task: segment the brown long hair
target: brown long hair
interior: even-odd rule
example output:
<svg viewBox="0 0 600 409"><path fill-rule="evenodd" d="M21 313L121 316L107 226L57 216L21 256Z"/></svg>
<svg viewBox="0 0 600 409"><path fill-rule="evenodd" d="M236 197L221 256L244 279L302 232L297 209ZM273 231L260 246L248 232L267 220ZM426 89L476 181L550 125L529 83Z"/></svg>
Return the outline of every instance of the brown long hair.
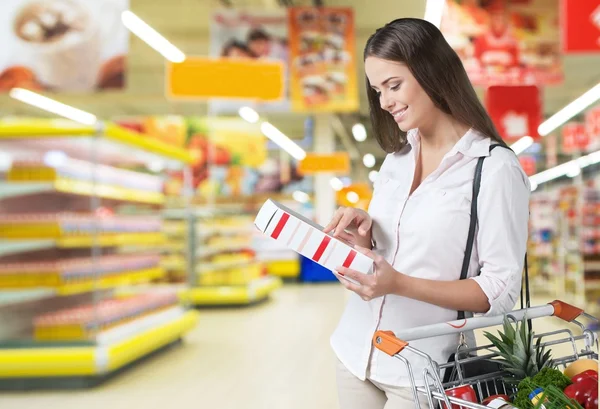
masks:
<svg viewBox="0 0 600 409"><path fill-rule="evenodd" d="M458 55L450 46L436 26L424 20L412 18L402 18L393 21L378 29L367 41L364 51L364 60L370 56L406 64L411 72L438 109L498 142L504 144L492 121L479 100ZM371 119L376 138L382 148L387 152L399 152L406 144L406 134L401 131L391 115L381 109L379 98L365 76Z"/></svg>

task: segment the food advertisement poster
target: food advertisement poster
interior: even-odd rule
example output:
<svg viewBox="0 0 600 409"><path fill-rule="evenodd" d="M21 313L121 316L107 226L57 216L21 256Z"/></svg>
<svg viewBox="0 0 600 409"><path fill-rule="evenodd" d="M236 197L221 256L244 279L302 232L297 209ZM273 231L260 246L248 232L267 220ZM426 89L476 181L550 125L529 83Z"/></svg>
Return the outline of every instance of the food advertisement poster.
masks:
<svg viewBox="0 0 600 409"><path fill-rule="evenodd" d="M559 0L447 0L440 28L448 42L458 53L473 84L478 86L501 85L521 85L525 84L548 85L562 83L564 76L561 55L561 43L559 21Z"/></svg>
<svg viewBox="0 0 600 409"><path fill-rule="evenodd" d="M354 26L354 11L350 8L333 8L291 7L288 12L289 21L290 63L292 110L296 112L338 112L355 111L359 107L356 72L355 68L356 64Z"/></svg>
<svg viewBox="0 0 600 409"><path fill-rule="evenodd" d="M121 89L125 87L127 57L129 45L129 33L121 21L121 13L129 7L129 0L1 0L0 8L0 92L8 92L13 86L42 91L90 93L110 89Z"/></svg>
<svg viewBox="0 0 600 409"><path fill-rule="evenodd" d="M312 178L301 175L298 170L298 162L282 160L281 155L268 155L267 140L261 132L258 124L250 124L238 117L186 117L186 146L194 158L191 168L192 185L197 194L202 197L239 197L257 194L280 193L292 193L297 190L312 192ZM183 173L173 171L169 185L170 193L176 194L183 184Z"/></svg>
<svg viewBox="0 0 600 409"><path fill-rule="evenodd" d="M240 107L250 104L254 109L260 112L287 112L292 107L289 98L288 75L288 34L287 15L285 9L275 10L249 10L219 9L212 14L210 26L210 56L216 58L225 58L250 61L263 60L280 61L284 63L284 98L278 101L251 101L240 99L212 99L210 103L211 113L236 113Z"/></svg>

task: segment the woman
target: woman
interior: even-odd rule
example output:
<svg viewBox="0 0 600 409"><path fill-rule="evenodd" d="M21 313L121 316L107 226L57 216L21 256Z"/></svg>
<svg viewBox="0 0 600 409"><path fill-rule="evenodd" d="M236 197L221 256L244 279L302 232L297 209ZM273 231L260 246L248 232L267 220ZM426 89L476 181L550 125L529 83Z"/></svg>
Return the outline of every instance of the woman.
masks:
<svg viewBox="0 0 600 409"><path fill-rule="evenodd" d="M519 295L527 237L529 182L513 152L504 148L490 149L491 144L503 144L492 122L476 96L460 60L436 27L423 20L405 18L393 21L377 31L367 42L364 53L367 91L374 133L379 143L388 153L374 185L374 195L368 212L350 208L339 209L325 230L353 243L363 252L375 259L375 273L367 276L340 266L338 273L344 286L353 292L339 324L330 341L338 359L338 389L341 409L400 408L414 407L407 370L400 361L372 348L371 339L376 330L397 330L457 319L457 311L499 315L512 309ZM460 280L470 217L471 192L476 161L482 156L487 157L484 162L478 202L478 226L468 271L468 279ZM458 336L450 335L410 342L412 346L427 353L437 362L446 362L458 344ZM418 357L407 354L416 375L420 378L424 364ZM473 333L466 333L467 339L473 342ZM354 279L359 285L354 284L344 278Z"/></svg>

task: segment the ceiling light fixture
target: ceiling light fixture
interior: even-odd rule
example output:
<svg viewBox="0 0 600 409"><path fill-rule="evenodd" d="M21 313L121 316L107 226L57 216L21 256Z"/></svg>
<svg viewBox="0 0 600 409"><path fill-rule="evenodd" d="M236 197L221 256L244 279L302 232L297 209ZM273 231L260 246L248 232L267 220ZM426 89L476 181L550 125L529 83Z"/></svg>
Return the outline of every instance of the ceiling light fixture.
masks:
<svg viewBox="0 0 600 409"><path fill-rule="evenodd" d="M261 130L264 135L271 140L297 160L302 160L306 157L306 153L303 149L290 139L278 129L274 126L268 122L263 122L261 125Z"/></svg>
<svg viewBox="0 0 600 409"><path fill-rule="evenodd" d="M352 129L352 133L355 140L359 142L364 142L367 138L367 134L365 126L361 123L358 123L353 125Z"/></svg>
<svg viewBox="0 0 600 409"><path fill-rule="evenodd" d="M86 125L95 125L97 121L97 117L92 114L59 102L26 89L20 88L12 88L9 94L12 98L41 109Z"/></svg>
<svg viewBox="0 0 600 409"><path fill-rule="evenodd" d="M582 169L595 164L600 163L600 150L595 152L570 161L546 170L530 177L530 180L536 187L543 183L545 183L563 176L569 176L573 177L578 175L578 172Z"/></svg>
<svg viewBox="0 0 600 409"><path fill-rule="evenodd" d="M180 63L184 61L186 57L184 53L175 46L164 37L131 11L127 10L121 14L121 19L126 28L162 55L168 60L174 63Z"/></svg>
<svg viewBox="0 0 600 409"><path fill-rule="evenodd" d="M344 188L344 184L339 178L335 177L330 180L330 184L332 188L336 191L339 191L343 189Z"/></svg>
<svg viewBox="0 0 600 409"><path fill-rule="evenodd" d="M292 195L293 199L301 203L307 203L309 200L310 199L308 194L304 192L300 191L294 191Z"/></svg>
<svg viewBox="0 0 600 409"><path fill-rule="evenodd" d="M354 204L358 203L359 199L360 199L359 195L355 192L354 191L350 191L346 194L346 198L350 203Z"/></svg>
<svg viewBox="0 0 600 409"><path fill-rule="evenodd" d="M425 13L424 19L435 25L435 26L439 28L442 18L445 7L446 1L444 0L427 0L426 4Z"/></svg>
<svg viewBox="0 0 600 409"><path fill-rule="evenodd" d="M253 109L245 106L246 107L241 107L238 112L239 116L246 121L250 123L254 123L258 122L259 118L259 114Z"/></svg>
<svg viewBox="0 0 600 409"><path fill-rule="evenodd" d="M546 136L555 129L562 125L592 104L600 99L600 82L578 98L570 103L545 121L538 127L538 133L542 136Z"/></svg>
<svg viewBox="0 0 600 409"><path fill-rule="evenodd" d="M375 166L376 163L376 159L373 154L367 153L369 154L365 154L363 158L363 163L367 168L371 168Z"/></svg>
<svg viewBox="0 0 600 409"><path fill-rule="evenodd" d="M378 175L378 171L374 170L373 170L369 172L369 180L373 183L374 183Z"/></svg>
<svg viewBox="0 0 600 409"><path fill-rule="evenodd" d="M511 147L511 148L517 156L518 155L525 151L532 145L534 141L532 137L530 136L524 136L514 143Z"/></svg>

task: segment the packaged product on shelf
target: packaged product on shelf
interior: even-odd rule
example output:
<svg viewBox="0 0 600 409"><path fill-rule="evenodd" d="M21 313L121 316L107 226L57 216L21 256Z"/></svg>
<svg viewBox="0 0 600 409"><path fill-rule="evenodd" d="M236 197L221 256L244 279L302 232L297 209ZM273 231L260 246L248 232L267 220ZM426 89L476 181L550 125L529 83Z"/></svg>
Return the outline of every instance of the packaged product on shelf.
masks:
<svg viewBox="0 0 600 409"><path fill-rule="evenodd" d="M371 274L373 265L373 260L354 249L349 245L323 232L323 227L317 224L277 202L269 199L263 205L256 216L255 225L261 232L283 244L287 247L312 260L332 271L339 266L343 266L365 274Z"/></svg>

